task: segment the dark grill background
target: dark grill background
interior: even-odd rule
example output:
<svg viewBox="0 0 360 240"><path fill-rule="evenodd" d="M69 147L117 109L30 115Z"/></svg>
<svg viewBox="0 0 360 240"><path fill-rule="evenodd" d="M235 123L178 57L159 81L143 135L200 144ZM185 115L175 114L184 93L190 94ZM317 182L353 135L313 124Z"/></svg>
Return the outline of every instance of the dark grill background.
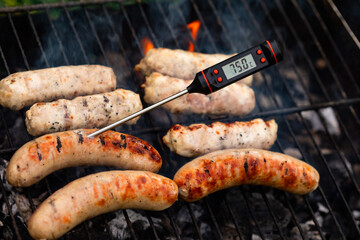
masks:
<svg viewBox="0 0 360 240"><path fill-rule="evenodd" d="M151 143L163 156L163 166L159 174L172 178L177 169L189 160L171 153L160 139L174 123L188 124L200 122L247 120L259 117L266 119L275 118L279 126L278 139L271 150L289 154L308 162L319 171L321 178L319 189L305 196L296 196L273 189L257 186L243 186L221 191L192 204L179 201L167 210L160 212L133 210L121 210L103 215L87 221L65 235L63 239L195 239L341 239L360 239L360 199L359 110L360 104L358 76L360 72L359 36L359 2L330 0L312 1L281 0L271 1L199 1L153 1L141 3L133 1L106 1L74 2L0 9L0 78L19 71L64 65L101 64L112 67L115 71L118 81L117 87L129 89L143 94L140 85L143 80L135 77L133 68L143 56L141 41L144 37L150 38L156 47L178 48L187 49L190 40L194 43L196 51L208 53L227 53L240 52L267 39L275 39L283 43L286 50L283 62L274 67L256 74L253 87L258 105L251 114L243 118L224 116L173 115L161 109L157 109L143 116L135 126L121 126L116 130L134 135ZM33 138L26 133L24 118L26 110L16 111L0 108L0 175L2 179L0 197L0 233L4 239L29 239L25 222L40 202L52 193L72 180L96 172L111 169L103 167L86 167L65 169L52 174L36 185L26 189L13 189L5 180L5 169L7 162L18 148ZM201 20L201 25L197 41L193 40L185 25L195 20Z"/></svg>

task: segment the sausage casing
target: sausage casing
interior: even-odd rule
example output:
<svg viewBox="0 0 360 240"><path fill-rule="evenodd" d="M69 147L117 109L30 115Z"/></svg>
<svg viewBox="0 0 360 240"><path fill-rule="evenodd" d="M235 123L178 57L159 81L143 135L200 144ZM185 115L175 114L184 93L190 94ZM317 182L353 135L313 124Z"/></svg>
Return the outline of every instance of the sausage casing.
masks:
<svg viewBox="0 0 360 240"><path fill-rule="evenodd" d="M201 71L216 64L229 58L235 54L207 54L187 51L180 49L155 48L148 51L144 58L141 60L139 64L135 66L134 70L138 75L143 76L149 76L152 72L157 72L168 76L186 80L193 80L196 74ZM253 77L251 76L241 80L241 82L248 85L252 84Z"/></svg>
<svg viewBox="0 0 360 240"><path fill-rule="evenodd" d="M239 148L247 148L270 149L275 141L277 136L277 131L278 127L275 120L265 121L261 119L255 119L248 122L237 122L227 123L215 122L209 125L203 124L193 124L189 126L184 126L177 124L172 127L163 138L163 142L170 148L170 150L182 156L189 157L195 157L207 153L222 149Z"/></svg>
<svg viewBox="0 0 360 240"><path fill-rule="evenodd" d="M182 113L187 114L191 113L216 115L223 114L227 114L241 116L248 114L255 108L255 98L254 91L246 85L241 83L235 83L237 84L232 84L218 91L208 95L205 95L197 93L188 94L163 105L164 108L174 113ZM190 85L191 81L170 77L155 72L148 76L144 85L145 89L145 94L144 99L147 103L152 104L181 91L185 89Z"/></svg>
<svg viewBox="0 0 360 240"><path fill-rule="evenodd" d="M70 99L76 96L106 92L114 90L116 87L116 77L112 69L108 67L97 65L81 65L77 66L65 66L29 71L14 73L5 78L0 81L0 105L7 107L13 110L18 110L38 102L50 101L61 98Z"/></svg>
<svg viewBox="0 0 360 240"><path fill-rule="evenodd" d="M36 239L51 239L58 238L83 221L104 213L126 208L139 209L158 211L168 208L177 200L178 192L177 184L172 180L154 173L143 171L108 171L94 174L75 180L57 191L49 197L39 206L31 217L28 222L28 229L31 236Z"/></svg>
<svg viewBox="0 0 360 240"><path fill-rule="evenodd" d="M133 136L113 131L107 131L90 139L86 136L96 130L79 129L45 135L35 139L27 143L17 150L10 160L6 173L7 180L11 185L21 187L29 186L39 181L51 173L57 170L68 167L87 165L98 165L111 166L123 169L143 170L157 172L160 168L162 164L162 159L156 149L146 142Z"/></svg>
<svg viewBox="0 0 360 240"><path fill-rule="evenodd" d="M216 191L234 186L246 184L261 185L273 187L279 189L295 194L306 194L316 189L319 181L319 175L315 168L304 162L286 155L265 150L253 149L227 149L213 152L199 157L181 167L175 175L174 180L177 184L179 188L179 196L185 200L190 202L198 200Z"/></svg>
<svg viewBox="0 0 360 240"><path fill-rule="evenodd" d="M131 91L122 89L118 89L114 91L106 93L79 97L69 100L63 99L47 103L38 103L33 105L26 113L26 119L25 119L27 130L31 135L36 136L42 135L48 133L84 128L99 128L104 127L121 119L133 113L142 109L142 104L139 95ZM126 122L126 124L135 124L139 118L139 117Z"/></svg>
<svg viewBox="0 0 360 240"><path fill-rule="evenodd" d="M146 76L148 76L153 72L158 72L162 74L182 79L194 79L195 75L200 71L226 59L233 55L219 54L206 54L194 52L184 51L186 50L177 49L155 48L148 51L146 55L134 69L136 73L141 73Z"/></svg>

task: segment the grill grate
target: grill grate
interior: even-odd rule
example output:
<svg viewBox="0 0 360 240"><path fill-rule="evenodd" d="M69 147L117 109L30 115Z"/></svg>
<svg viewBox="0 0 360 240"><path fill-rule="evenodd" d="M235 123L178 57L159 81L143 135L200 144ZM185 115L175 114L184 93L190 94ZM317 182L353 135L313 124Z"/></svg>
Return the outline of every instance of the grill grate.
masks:
<svg viewBox="0 0 360 240"><path fill-rule="evenodd" d="M248 120L256 117L275 118L279 125L279 136L272 150L287 153L291 152L317 168L321 176L319 188L311 194L300 197L272 189L256 186L243 186L221 191L195 203L176 202L171 208L161 212L122 210L97 217L82 224L66 235L64 239L132 238L221 239L225 238L260 239L358 239L360 235L359 176L360 172L359 137L355 134L360 124L360 89L355 77L359 74L359 42L356 36L358 28L349 25L344 14L340 12L335 1L289 1L277 0L273 2L257 1L182 1L163 2L155 0L148 3L120 1L101 1L93 0L85 2L66 2L0 9L0 25L6 32L0 38L0 77L4 77L16 71L72 64L102 64L112 67L117 75L118 86L140 92L140 82L132 72L133 66L144 56L141 38L149 37L156 47L185 48L189 40L193 43L196 51L207 52L239 52L265 39L279 39L288 51L282 64L256 74L254 86L257 106L253 113L241 119L228 116L213 117L203 116L179 116L157 109L143 116L135 126L120 126L117 130L137 136L150 142L162 155L164 162L160 173L171 178L178 168L188 160L171 153L160 139L174 123L188 124L198 122ZM4 166L0 164L1 188L0 202L4 210L1 231L3 238L29 239L26 226L19 217L18 206L14 200L16 196L25 195L32 213L36 208L40 194L46 191L46 196L77 177L111 168L92 167L79 169L67 169L51 175L35 186L28 189L12 189L4 179ZM0 107L0 158L8 160L18 147L33 138L27 134L24 121L25 110L16 113ZM193 20L199 20L202 25L196 42L185 25ZM334 127L328 121L331 116L338 125L339 135L334 133ZM318 119L321 130L316 129L308 116ZM325 109L331 109L332 115L324 115ZM347 39L347 45L343 47L342 38ZM333 34L337 31L341 37Z"/></svg>

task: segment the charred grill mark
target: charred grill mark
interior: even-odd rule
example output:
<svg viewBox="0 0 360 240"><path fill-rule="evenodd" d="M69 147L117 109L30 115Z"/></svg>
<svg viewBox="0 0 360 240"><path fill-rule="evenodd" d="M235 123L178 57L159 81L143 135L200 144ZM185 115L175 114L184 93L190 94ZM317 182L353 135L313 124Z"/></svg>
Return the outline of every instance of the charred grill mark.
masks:
<svg viewBox="0 0 360 240"><path fill-rule="evenodd" d="M175 125L171 128L175 131L176 131L180 129L181 127L181 126L177 124L178 125Z"/></svg>
<svg viewBox="0 0 360 240"><path fill-rule="evenodd" d="M65 111L64 117L65 119L69 119L70 117L70 116L67 105L65 103L64 107Z"/></svg>
<svg viewBox="0 0 360 240"><path fill-rule="evenodd" d="M41 151L38 144L36 144L37 154L39 161L43 160L42 159L42 156Z"/></svg>
<svg viewBox="0 0 360 240"><path fill-rule="evenodd" d="M55 199L51 198L49 201L49 203L51 206L55 214L57 211L57 210L54 203Z"/></svg>
<svg viewBox="0 0 360 240"><path fill-rule="evenodd" d="M57 138L57 143L56 148L59 153L61 152L62 144L59 136L57 136L56 140Z"/></svg>
<svg viewBox="0 0 360 240"><path fill-rule="evenodd" d="M102 146L106 145L105 144L105 141L103 137L100 136L99 138Z"/></svg>
<svg viewBox="0 0 360 240"><path fill-rule="evenodd" d="M121 136L121 145L125 150L127 146L126 137L125 135L121 134L120 138Z"/></svg>
<svg viewBox="0 0 360 240"><path fill-rule="evenodd" d="M123 137L126 137L127 147L130 151L141 155L148 155L151 160L159 163L162 161L160 156L156 150L149 145L145 143L139 139L133 136L128 135L127 137L125 136ZM146 145L146 149L145 147Z"/></svg>
<svg viewBox="0 0 360 240"><path fill-rule="evenodd" d="M305 168L303 168L303 176L306 177L307 175L306 171L305 173Z"/></svg>
<svg viewBox="0 0 360 240"><path fill-rule="evenodd" d="M266 159L264 157L263 161L264 159L264 163L266 163Z"/></svg>
<svg viewBox="0 0 360 240"><path fill-rule="evenodd" d="M81 132L77 132L77 134L79 137L78 143L83 144L84 141L83 136Z"/></svg>
<svg viewBox="0 0 360 240"><path fill-rule="evenodd" d="M247 159L244 163L244 168L246 173L248 170L248 166Z"/></svg>
<svg viewBox="0 0 360 240"><path fill-rule="evenodd" d="M201 125L197 125L193 126L190 126L189 129L191 131L193 131L201 128L203 126Z"/></svg>
<svg viewBox="0 0 360 240"><path fill-rule="evenodd" d="M265 121L265 124L268 125L266 126L270 128L271 126L270 125L270 121L273 121L271 120L269 121Z"/></svg>

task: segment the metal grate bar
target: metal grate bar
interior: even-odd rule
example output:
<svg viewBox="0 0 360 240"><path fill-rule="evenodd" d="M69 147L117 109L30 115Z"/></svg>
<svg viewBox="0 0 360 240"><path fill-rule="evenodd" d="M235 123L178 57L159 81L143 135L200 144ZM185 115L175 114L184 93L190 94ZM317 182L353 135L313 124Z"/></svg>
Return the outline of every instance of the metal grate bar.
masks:
<svg viewBox="0 0 360 240"><path fill-rule="evenodd" d="M203 27L206 34L208 38L209 40L210 38L210 43L213 49L215 50L217 49L216 45L213 40L211 36L208 28L207 25L206 25L201 13L200 12L200 11L197 5L194 1L195 0L190 0L195 11L199 20L200 20L201 24Z"/></svg>
<svg viewBox="0 0 360 240"><path fill-rule="evenodd" d="M193 224L195 228L199 238L201 240L203 239L201 235L201 233L197 223L196 220L195 216L191 207L191 203L186 202L185 204L187 207L190 214L191 218L193 222Z"/></svg>
<svg viewBox="0 0 360 240"><path fill-rule="evenodd" d="M177 240L180 240L181 238L179 234L178 229L172 216L174 216L174 214L171 208L165 210L166 212L167 217L170 219L170 223L174 230L175 234Z"/></svg>
<svg viewBox="0 0 360 240"><path fill-rule="evenodd" d="M19 230L17 226L15 218L12 212L12 209L10 204L2 181L0 181L0 185L1 189L2 190L6 205L7 208L12 222L13 227L14 225L15 234L17 239L20 240L22 239L20 235Z"/></svg>
<svg viewBox="0 0 360 240"><path fill-rule="evenodd" d="M249 211L250 215L254 222L257 230L259 234L262 239L266 239L260 228L259 224L254 214L253 210L250 205L248 201L248 198L245 193L242 186L241 185L240 190L244 198L247 208Z"/></svg>
<svg viewBox="0 0 360 240"><path fill-rule="evenodd" d="M174 32L169 21L167 16L166 15L162 6L159 2L159 0L156 0L156 2L157 6L161 13L161 15L162 15L166 25L168 28L172 37L174 40L177 48L180 48L180 45Z"/></svg>
<svg viewBox="0 0 360 240"><path fill-rule="evenodd" d="M234 222L237 233L240 238L240 240L246 239L245 238L240 230L240 228L235 218L235 215L230 204L227 199L227 195L225 193L224 198L224 199L227 209L228 209L233 222Z"/></svg>
<svg viewBox="0 0 360 240"><path fill-rule="evenodd" d="M130 231L130 233L132 237L132 239L136 240L137 238L134 230L132 226L132 224L127 213L125 209L123 209L122 212L124 216Z"/></svg>
<svg viewBox="0 0 360 240"><path fill-rule="evenodd" d="M129 70L130 68L131 70L131 65L129 60L126 56L124 47L117 32L116 32L114 24L110 17L110 16L105 6L103 5L102 4L102 9L113 33L120 48L121 53L124 57L126 64Z"/></svg>
<svg viewBox="0 0 360 240"><path fill-rule="evenodd" d="M61 52L63 57L66 64L67 65L69 65L69 62L64 50L64 48L62 44L62 41L61 41L57 31L52 20L50 16L49 9L50 8L46 8L46 13L49 20L49 22L53 32L54 32L55 37L59 45L60 49Z"/></svg>
<svg viewBox="0 0 360 240"><path fill-rule="evenodd" d="M30 25L34 34L36 41L39 47L45 62L46 66L49 67L49 63L44 52L43 48L41 43L36 29L33 21L31 16L29 12L27 10L26 14L27 12L28 19L30 23Z"/></svg>
<svg viewBox="0 0 360 240"><path fill-rule="evenodd" d="M314 41L317 48L321 55L325 60L332 76L335 81L335 82L341 93L342 97L346 99L348 97L340 82L338 75L336 74L334 69L326 54L321 45L316 35L311 27L309 22L306 18L303 12L300 7L295 0L291 0L291 1L295 7L306 27L310 33ZM277 5L283 9L279 0L276 0ZM355 109L354 112L355 114Z"/></svg>
<svg viewBox="0 0 360 240"><path fill-rule="evenodd" d="M31 5L27 5L12 7L0 8L0 13L11 13L25 11L31 11L44 9L48 8L69 7L74 7L92 4L114 3L120 3L128 1L129 0L92 0L80 1L82 0L74 1L69 1L65 2L62 0L61 2L53 3L44 3Z"/></svg>
<svg viewBox="0 0 360 240"><path fill-rule="evenodd" d="M5 57L2 49L0 45L0 54L4 64L7 74L10 75L10 72L9 67L5 59Z"/></svg>
<svg viewBox="0 0 360 240"><path fill-rule="evenodd" d="M123 13L125 17L126 21L128 24L130 28L131 33L134 39L138 49L139 49L140 54L141 52L142 57L144 57L144 53L143 55L144 50L143 50L139 41L135 33L134 28L132 25L128 15L123 5L122 4L120 5Z"/></svg>
<svg viewBox="0 0 360 240"><path fill-rule="evenodd" d="M327 27L325 23L315 6L313 2L313 0L307 0L307 1L315 15L321 26L327 37L331 43L332 47L335 51L340 60L339 62L342 64L347 74L351 80L353 84L356 88L356 90L359 94L360 90L359 86L358 84L350 70L348 65L345 60L341 52L336 44Z"/></svg>
<svg viewBox="0 0 360 240"><path fill-rule="evenodd" d="M223 237L220 229L218 224L217 223L215 216L209 205L209 204L206 198L201 201L204 202L206 207L207 208L209 213L210 213L210 216L212 220L213 221L217 236L219 239L223 239Z"/></svg>
<svg viewBox="0 0 360 240"><path fill-rule="evenodd" d="M25 65L28 70L30 69L24 50L21 43L17 32L14 24L10 13L7 14L7 15L13 31L15 37L18 45L20 49L24 62Z"/></svg>
<svg viewBox="0 0 360 240"><path fill-rule="evenodd" d="M318 233L319 232L322 239L325 239L325 235L324 237L322 230L321 232L321 227L316 217L315 218L315 214L311 206L309 201L309 197L306 195L304 196L303 197L304 201L305 201L308 208L310 212L313 217L313 220L317 229L318 229Z"/></svg>
<svg viewBox="0 0 360 240"><path fill-rule="evenodd" d="M187 24L186 20L183 13L182 12L179 7L179 5L178 1L174 0L173 1L172 3L176 6L176 9L184 26L188 25ZM199 50L198 46L196 42L192 36L190 31L188 27L186 27L186 31L188 35L189 39L194 45L194 47L195 51L199 51Z"/></svg>
<svg viewBox="0 0 360 240"><path fill-rule="evenodd" d="M223 31L225 37L228 43L230 43L231 50L234 52L238 52L235 50L237 50L233 42L233 41L229 35L228 31L227 30L224 26L216 8L214 4L213 0L209 0L208 2L212 10L215 15L216 19L216 21Z"/></svg>
<svg viewBox="0 0 360 240"><path fill-rule="evenodd" d="M259 188L259 191L262 196L262 197L264 200L266 205L273 220L275 224L276 228L279 233L281 239L285 239L285 238L282 232L278 222L276 219L275 215L272 210L271 212L271 207L269 201L262 188Z"/></svg>
<svg viewBox="0 0 360 240"><path fill-rule="evenodd" d="M345 19L344 19L342 15L334 3L333 0L327 0L327 2L333 10L336 15L343 25L345 29L346 29L350 36L353 40L357 46L359 49L360 47L360 43L358 39L347 23Z"/></svg>
<svg viewBox="0 0 360 240"><path fill-rule="evenodd" d="M149 221L149 223L151 227L152 231L154 235L155 239L159 239L159 238L156 231L154 224L150 215L148 211L145 211L145 213Z"/></svg>
<svg viewBox="0 0 360 240"><path fill-rule="evenodd" d="M292 215L296 225L299 230L300 234L303 240L304 239L309 239L306 234L305 234L303 229L300 224L297 218L294 210L289 200L288 196L284 191L283 193L284 197L286 201L286 203L290 211L291 215ZM319 225L316 225L317 229L317 230L322 238L322 239L326 239L323 236L323 234ZM316 219L315 215L312 215L312 218L315 219ZM309 208L309 205L306 206Z"/></svg>
<svg viewBox="0 0 360 240"><path fill-rule="evenodd" d="M68 19L72 30L78 43L80 47L80 50L83 56L86 63L89 64L89 60L85 52L83 45L81 41L78 33L76 29L73 21L69 12L65 6L64 8L63 8Z"/></svg>
<svg viewBox="0 0 360 240"><path fill-rule="evenodd" d="M93 35L94 36L102 54L105 60L106 65L111 67L107 57L105 53L103 45L100 40L93 23L91 19L87 9L84 7L83 6L83 11L84 11L89 24Z"/></svg>
<svg viewBox="0 0 360 240"><path fill-rule="evenodd" d="M143 5L142 4L138 2L137 4L139 8L143 19L144 19L147 30L148 29L151 36L152 42L153 40L156 46L160 46L160 45L151 27L150 28L150 24L148 18L147 18L143 8Z"/></svg>

